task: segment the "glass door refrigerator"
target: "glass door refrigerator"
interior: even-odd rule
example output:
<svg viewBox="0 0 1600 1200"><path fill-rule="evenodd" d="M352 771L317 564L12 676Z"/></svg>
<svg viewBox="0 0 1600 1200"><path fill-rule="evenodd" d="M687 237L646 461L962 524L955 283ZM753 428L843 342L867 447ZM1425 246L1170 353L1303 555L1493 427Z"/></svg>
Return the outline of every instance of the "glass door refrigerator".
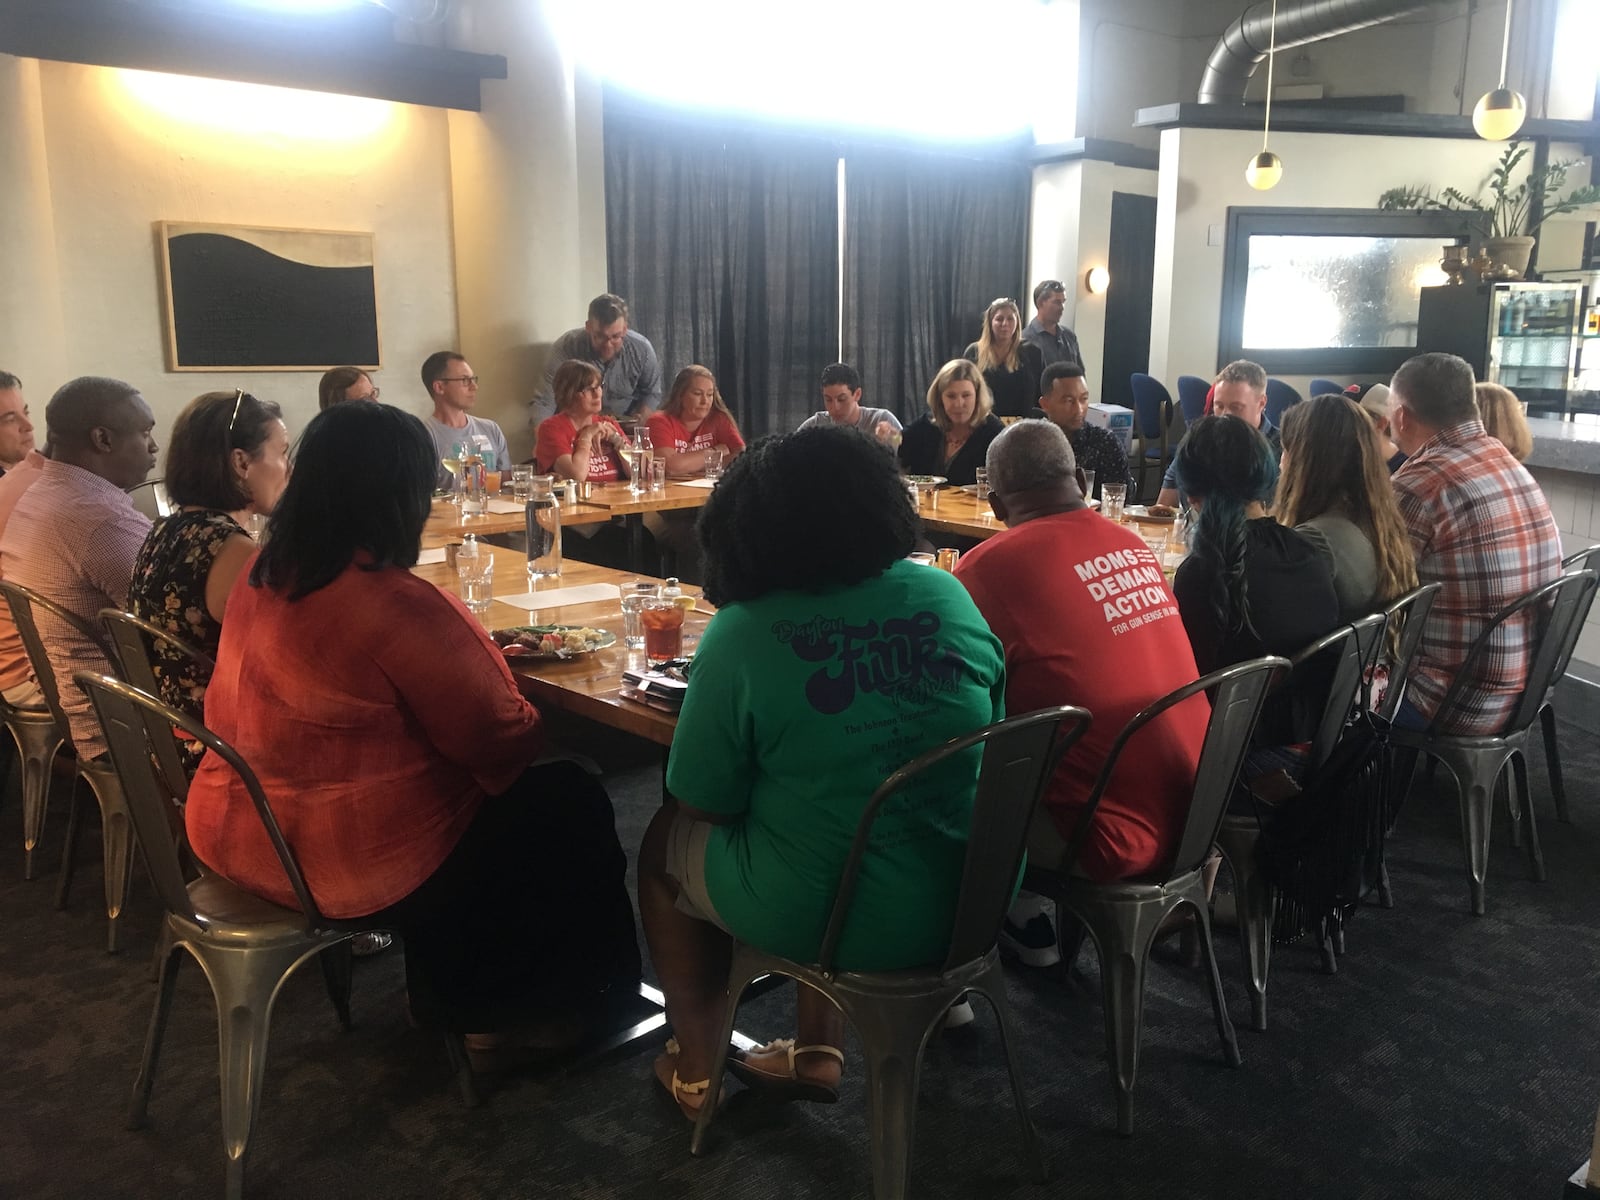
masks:
<svg viewBox="0 0 1600 1200"><path fill-rule="evenodd" d="M1600 269L1544 272L1545 281L1582 284L1583 291L1577 360L1575 366L1573 385L1569 394L1568 409L1570 413L1600 414Z"/></svg>
<svg viewBox="0 0 1600 1200"><path fill-rule="evenodd" d="M1507 386L1525 403L1530 416L1565 416L1578 411L1600 411L1599 396L1579 389L1577 371L1585 321L1585 286L1578 282L1508 282L1489 285L1451 285L1422 288L1418 333L1418 352L1439 351L1458 354L1471 364L1478 379ZM1600 350L1593 351L1594 367L1600 368Z"/></svg>

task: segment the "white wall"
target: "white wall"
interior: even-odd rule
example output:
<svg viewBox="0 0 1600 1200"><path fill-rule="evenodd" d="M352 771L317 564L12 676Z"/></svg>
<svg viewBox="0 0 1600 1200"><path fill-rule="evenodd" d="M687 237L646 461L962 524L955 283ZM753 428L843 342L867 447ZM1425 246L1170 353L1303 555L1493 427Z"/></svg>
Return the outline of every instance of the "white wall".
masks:
<svg viewBox="0 0 1600 1200"><path fill-rule="evenodd" d="M1269 193L1255 192L1243 181L1245 163L1260 149L1260 135L1249 131L1169 129L1162 132L1157 229L1157 272L1152 307L1151 373L1170 382L1180 374L1211 375L1217 364L1219 311L1225 252L1220 240L1230 206L1337 207L1371 208L1385 188L1405 183L1456 184L1471 193L1504 147L1477 140L1279 133L1271 145L1286 163L1283 181ZM1574 147L1552 147L1553 156L1571 156Z"/></svg>

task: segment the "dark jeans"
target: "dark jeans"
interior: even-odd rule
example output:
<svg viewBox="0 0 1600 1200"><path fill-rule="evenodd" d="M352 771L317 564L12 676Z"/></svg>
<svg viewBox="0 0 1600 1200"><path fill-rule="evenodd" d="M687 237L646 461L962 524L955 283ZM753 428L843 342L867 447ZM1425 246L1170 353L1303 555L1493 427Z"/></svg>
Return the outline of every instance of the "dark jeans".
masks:
<svg viewBox="0 0 1600 1200"><path fill-rule="evenodd" d="M373 916L372 924L397 931L404 940L408 991L413 1016L424 1025L466 1032L494 1032L526 1020L591 1009L610 988L637 984L641 969L632 905L625 887L626 858L617 839L611 802L603 787L575 763L560 762L529 768L504 794L488 798L459 843L433 875L403 900Z"/></svg>

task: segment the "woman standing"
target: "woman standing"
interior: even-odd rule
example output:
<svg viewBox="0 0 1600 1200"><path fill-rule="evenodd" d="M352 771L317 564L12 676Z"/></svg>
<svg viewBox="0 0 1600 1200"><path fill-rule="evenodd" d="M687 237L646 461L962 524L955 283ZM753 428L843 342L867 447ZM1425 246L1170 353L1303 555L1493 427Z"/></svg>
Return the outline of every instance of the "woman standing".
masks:
<svg viewBox="0 0 1600 1200"><path fill-rule="evenodd" d="M892 456L855 430L830 426L760 440L738 459L709 498L699 526L707 564L706 597L719 606L695 657L667 772L667 789L678 801L659 810L640 847L640 911L676 1038L655 1064L656 1079L691 1119L703 1103L714 1042L726 1014L728 957L733 937L803 961L818 952L839 875L865 804L883 778L917 754L1002 716L1002 651L964 587L951 576L907 561L917 528ZM969 828L978 758L945 765L893 818L893 831L865 857L837 960L841 969L885 970L940 962L946 952ZM731 1067L746 1083L783 1099L835 1100L843 1064L843 1017L819 992L799 988L797 1045L784 1039L744 1053Z"/></svg>
<svg viewBox="0 0 1600 1200"><path fill-rule="evenodd" d="M557 369L552 384L557 412L540 423L537 432L534 458L541 471L577 481L609 482L630 477L625 454L631 443L616 420L601 413L604 397L601 372L589 363L569 359Z"/></svg>
<svg viewBox="0 0 1600 1200"><path fill-rule="evenodd" d="M1005 426L992 412L994 400L980 368L968 359L956 359L943 365L928 390L926 400L929 411L906 427L898 453L903 469L910 474L942 475L952 483L961 487L975 482L975 471L984 464L988 446Z"/></svg>
<svg viewBox="0 0 1600 1200"><path fill-rule="evenodd" d="M295 471L272 518L266 543L231 598L206 707L206 723L239 751L259 776L319 909L336 921L360 921L402 933L411 1013L424 1024L473 1034L468 1048L493 1059L507 1045L495 1035L530 1019L567 1030L595 1008L610 988L638 980L637 946L611 804L603 789L571 761L531 766L546 746L540 714L525 700L500 651L453 593L413 575L438 461L422 421L389 405L341 404L316 416L301 439ZM214 754L197 771L184 816L190 845L200 862L245 890L290 908L297 902L238 775Z"/></svg>
<svg viewBox="0 0 1600 1200"><path fill-rule="evenodd" d="M204 393L186 406L176 419L167 451L165 485L177 510L155 522L135 562L129 597L130 611L215 659L233 584L257 547L244 528L249 517L270 515L289 477L289 441L279 406L240 391ZM163 701L202 720L210 670L162 643L154 643L152 664ZM200 744L184 743L183 751L191 773L200 760Z"/></svg>
<svg viewBox="0 0 1600 1200"><path fill-rule="evenodd" d="M1330 568L1342 621L1351 621L1379 610L1418 585L1413 553L1383 458L1377 430L1359 405L1344 396L1327 394L1287 408L1282 419L1282 474L1278 483L1276 513L1278 520L1311 542Z"/></svg>
<svg viewBox="0 0 1600 1200"><path fill-rule="evenodd" d="M993 411L1001 417L1026 417L1038 403L1040 379L1044 365L1042 356L1037 347L1022 340L1020 310L1014 300L1002 297L995 300L986 309L980 338L965 349L964 358L977 363L993 397Z"/></svg>
<svg viewBox="0 0 1600 1200"><path fill-rule="evenodd" d="M648 425L653 451L664 459L668 476L683 478L702 475L705 468L705 452L713 447L721 447L729 460L744 449L745 444L732 414L723 400L711 370L696 364L683 368L674 379L667 399L649 419Z"/></svg>

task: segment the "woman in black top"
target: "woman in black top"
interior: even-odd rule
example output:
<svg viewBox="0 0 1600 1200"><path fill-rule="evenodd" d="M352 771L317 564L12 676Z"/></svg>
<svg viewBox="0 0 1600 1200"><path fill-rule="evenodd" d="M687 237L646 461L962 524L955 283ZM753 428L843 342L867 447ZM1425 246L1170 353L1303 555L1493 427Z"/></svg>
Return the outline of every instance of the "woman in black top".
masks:
<svg viewBox="0 0 1600 1200"><path fill-rule="evenodd" d="M1278 466L1268 444L1258 431L1233 416L1209 416L1192 425L1174 461L1179 489L1198 512L1189 554L1176 573L1173 589L1201 674L1243 660L1269 654L1290 655L1338 625L1340 613L1330 569L1313 544L1293 530L1279 524L1265 511L1277 484Z"/></svg>
<svg viewBox="0 0 1600 1200"><path fill-rule="evenodd" d="M975 471L984 464L988 446L1005 426L992 412L993 400L983 376L975 364L965 358L947 362L937 374L927 393L928 412L905 428L898 454L903 470L909 474L940 475L959 487L975 483Z"/></svg>
<svg viewBox="0 0 1600 1200"><path fill-rule="evenodd" d="M993 411L1001 417L1026 417L1037 404L1040 396L1040 380L1044 365L1042 354L1037 347L1021 340L1020 311L1015 301L1009 298L997 298L986 308L981 338L966 348L963 357L978 364L993 397Z"/></svg>

